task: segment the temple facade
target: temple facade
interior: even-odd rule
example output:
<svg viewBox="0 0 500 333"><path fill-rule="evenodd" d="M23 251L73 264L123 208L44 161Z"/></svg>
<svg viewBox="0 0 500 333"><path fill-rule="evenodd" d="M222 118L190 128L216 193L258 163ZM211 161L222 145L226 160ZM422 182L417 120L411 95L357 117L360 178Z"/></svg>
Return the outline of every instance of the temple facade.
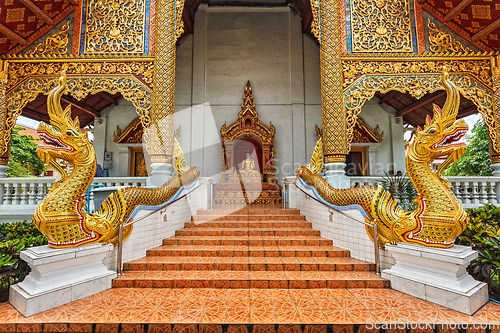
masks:
<svg viewBox="0 0 500 333"><path fill-rule="evenodd" d="M71 88L63 98L63 105L71 105L82 126L90 125L93 132L98 164L113 177L146 176L170 177L174 132L180 128L178 139L189 164L198 166L202 176L212 177L217 184L224 169L221 127L237 117L247 81L251 84L256 109L262 122L274 124L275 132L273 159L277 182L283 186L283 177L293 176L298 166L307 164L321 132L325 162L324 176L336 187L349 187L347 176L375 176L405 172L404 133L423 125L427 116L432 114L432 103L444 104L445 95L439 86L438 78L445 65L464 95L458 118L480 112L489 128L492 161L495 169L498 155L496 108L498 97L496 51L498 47L498 4L462 5L453 10L440 3L407 0L395 3L327 2L285 2L253 3L145 2L127 1L136 8L124 19L120 18L125 8L94 2L70 2L36 9L7 4L3 44L3 101L0 160L3 175L8 164L10 132L18 115L48 121L44 97L63 68L67 69ZM394 14L383 14L390 8Z"/></svg>

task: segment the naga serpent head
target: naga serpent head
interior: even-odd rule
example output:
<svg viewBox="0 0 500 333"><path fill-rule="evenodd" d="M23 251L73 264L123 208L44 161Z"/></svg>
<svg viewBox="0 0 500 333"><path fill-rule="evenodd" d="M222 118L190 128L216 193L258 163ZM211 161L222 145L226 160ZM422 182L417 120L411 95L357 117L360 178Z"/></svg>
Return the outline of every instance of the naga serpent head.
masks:
<svg viewBox="0 0 500 333"><path fill-rule="evenodd" d="M425 125L423 129L420 127L416 130L413 142L410 146L409 158L431 161L442 156L447 156L457 151L461 151L460 156L465 150L465 143L459 140L468 132L468 127L463 119L456 121L456 119L460 105L460 93L458 89L448 78L448 74L445 70L443 74L442 82L447 92L447 98L443 109L434 104L433 107L433 118L427 117Z"/></svg>
<svg viewBox="0 0 500 333"><path fill-rule="evenodd" d="M48 112L50 119L50 124L41 121L37 129L39 137L43 140L43 144L38 146L37 153L45 163L49 163L51 159L61 159L77 163L86 161L93 152L93 147L88 137L88 133L80 129L78 117L72 120L71 115L71 107L69 104L63 111L60 102L61 96L64 92L67 86L66 72L63 71L59 80L59 84L49 92L47 103Z"/></svg>

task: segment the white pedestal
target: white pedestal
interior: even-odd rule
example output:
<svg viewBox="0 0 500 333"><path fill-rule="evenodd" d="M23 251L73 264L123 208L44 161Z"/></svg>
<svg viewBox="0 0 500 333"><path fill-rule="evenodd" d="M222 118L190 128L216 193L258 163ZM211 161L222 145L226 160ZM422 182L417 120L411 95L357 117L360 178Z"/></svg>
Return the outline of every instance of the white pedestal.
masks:
<svg viewBox="0 0 500 333"><path fill-rule="evenodd" d="M20 312L25 316L30 316L105 290L111 288L111 280L116 277L116 272L108 270L103 264L103 260L107 253L113 250L113 245L94 244L75 248L63 249L53 249L46 246L33 247L21 252L20 257L28 263L32 271L21 283L10 287L9 302Z"/></svg>
<svg viewBox="0 0 500 333"><path fill-rule="evenodd" d="M382 271L382 277L390 280L393 289L412 295L466 314L471 315L488 302L488 289L487 284L474 280L466 271L468 264L477 257L478 253L469 247L456 245L452 248L448 249L431 248L401 243L396 246L388 244L385 247L396 260L396 264L389 269Z"/></svg>
<svg viewBox="0 0 500 333"><path fill-rule="evenodd" d="M350 178L345 175L345 170L346 164L342 162L338 162L334 163L328 163L324 165L325 171L325 179L330 185L336 189L346 189L350 187Z"/></svg>
<svg viewBox="0 0 500 333"><path fill-rule="evenodd" d="M172 178L174 172L173 171L172 164L168 163L152 163L151 165L152 169L153 169L150 177L148 178L147 183L148 186L154 186L159 187L161 186Z"/></svg>

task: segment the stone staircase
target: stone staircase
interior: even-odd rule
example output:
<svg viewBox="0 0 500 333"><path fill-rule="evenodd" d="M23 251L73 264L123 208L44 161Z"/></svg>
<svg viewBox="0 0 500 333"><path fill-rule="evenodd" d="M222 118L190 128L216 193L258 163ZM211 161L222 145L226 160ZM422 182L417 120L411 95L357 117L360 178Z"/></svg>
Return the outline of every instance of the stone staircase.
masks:
<svg viewBox="0 0 500 333"><path fill-rule="evenodd" d="M113 281L113 288L221 288L229 289L244 288L312 289L321 288L389 288L389 281L382 279L373 272L375 268L373 264L350 258L348 250L338 248L332 245L332 241L321 237L319 231L312 228L312 224L297 210L269 209L256 209L233 211L221 210L202 210L173 237L164 240L162 246L147 251L147 256L124 264L124 274Z"/></svg>

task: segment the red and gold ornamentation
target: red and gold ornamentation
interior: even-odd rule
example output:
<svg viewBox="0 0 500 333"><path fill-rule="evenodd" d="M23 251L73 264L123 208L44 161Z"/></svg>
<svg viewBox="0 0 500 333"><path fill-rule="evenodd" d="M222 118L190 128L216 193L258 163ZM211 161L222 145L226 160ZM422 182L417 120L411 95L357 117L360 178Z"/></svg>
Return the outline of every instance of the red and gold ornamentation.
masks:
<svg viewBox="0 0 500 333"><path fill-rule="evenodd" d="M224 124L220 131L223 147L223 170L220 183L215 186L215 202L224 204L241 203L277 203L281 201L280 187L276 179L276 172L274 166L274 144L275 128L272 124L268 125L261 121L256 110L250 82L247 82L240 111L236 120L228 125ZM248 167L246 171L238 165L236 158L246 152L246 147L254 146L257 163L253 162L254 167ZM238 151L237 147L245 147L245 152Z"/></svg>

